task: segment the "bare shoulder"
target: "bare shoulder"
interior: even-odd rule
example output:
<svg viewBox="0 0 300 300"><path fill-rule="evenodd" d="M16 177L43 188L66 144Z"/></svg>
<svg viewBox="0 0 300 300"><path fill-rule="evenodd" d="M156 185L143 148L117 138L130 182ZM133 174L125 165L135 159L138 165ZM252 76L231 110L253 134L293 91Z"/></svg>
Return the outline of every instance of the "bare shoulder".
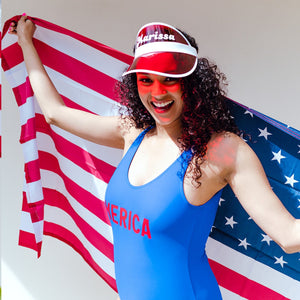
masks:
<svg viewBox="0 0 300 300"><path fill-rule="evenodd" d="M126 153L128 149L137 137L142 131L142 129L139 129L135 127L133 123L129 120L125 118L122 118L121 123L121 127L122 133L124 140L125 144L124 149L124 153Z"/></svg>
<svg viewBox="0 0 300 300"><path fill-rule="evenodd" d="M222 132L220 133L214 133L211 138L207 145L207 149L206 158L207 160L225 164L231 164L236 157L237 152L240 147L245 147L246 143L237 135L233 133L229 132Z"/></svg>
<svg viewBox="0 0 300 300"><path fill-rule="evenodd" d="M233 133L229 132L222 132L220 133L215 133L212 137L207 146L207 150L206 159L210 164L214 164L218 166L222 171L224 177L226 177L235 170L238 163L242 160L251 160L256 157L256 156L252 150L244 140L239 136Z"/></svg>

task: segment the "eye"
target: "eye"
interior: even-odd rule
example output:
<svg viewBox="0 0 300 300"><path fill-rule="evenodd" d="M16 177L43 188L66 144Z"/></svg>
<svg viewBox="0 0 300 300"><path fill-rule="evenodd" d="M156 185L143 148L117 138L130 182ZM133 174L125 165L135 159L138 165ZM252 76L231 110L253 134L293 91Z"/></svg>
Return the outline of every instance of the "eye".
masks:
<svg viewBox="0 0 300 300"><path fill-rule="evenodd" d="M138 77L138 82L139 82L145 85L148 85L152 83L152 80L148 77Z"/></svg>
<svg viewBox="0 0 300 300"><path fill-rule="evenodd" d="M169 85L176 84L178 82L178 78L167 77L164 79L165 83L167 83Z"/></svg>

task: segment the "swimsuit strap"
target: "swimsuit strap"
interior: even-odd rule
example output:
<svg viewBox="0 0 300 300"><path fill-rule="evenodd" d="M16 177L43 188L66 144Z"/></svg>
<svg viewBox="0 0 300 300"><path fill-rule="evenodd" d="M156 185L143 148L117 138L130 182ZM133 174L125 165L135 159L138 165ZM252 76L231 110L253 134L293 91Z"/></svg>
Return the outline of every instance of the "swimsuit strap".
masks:
<svg viewBox="0 0 300 300"><path fill-rule="evenodd" d="M144 137L154 126L150 126L148 127L140 133L131 145L128 150L125 156L131 160L131 157L132 159L134 155L142 141Z"/></svg>

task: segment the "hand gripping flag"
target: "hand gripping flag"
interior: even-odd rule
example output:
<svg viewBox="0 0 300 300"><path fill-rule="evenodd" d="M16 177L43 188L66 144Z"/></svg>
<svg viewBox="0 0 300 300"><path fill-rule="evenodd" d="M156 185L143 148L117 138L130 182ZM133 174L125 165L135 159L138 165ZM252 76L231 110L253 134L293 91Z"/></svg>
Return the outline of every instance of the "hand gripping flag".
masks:
<svg viewBox="0 0 300 300"><path fill-rule="evenodd" d="M23 148L25 164L25 179L19 244L34 249L40 255L43 235L49 235L64 241L76 250L85 260L112 288L116 290L113 253L113 241L111 229L104 205L104 197L106 186L121 157L120 151L91 143L53 126L47 124L37 104L28 79L21 51L14 36L7 34L9 24L15 17L6 22L3 29L2 51L4 71L13 91L20 111L21 131L20 141ZM223 299L298 299L300 294L300 254L286 254L264 233L255 224L242 208L230 189L226 187L220 201L216 220L207 244L207 253L212 267L222 291ZM37 29L34 36L35 46L48 73L65 102L69 106L101 115L112 115L117 113L118 107L117 97L114 93L114 84L132 61L132 57L63 28L40 19L34 18ZM233 116L248 142L260 158L273 188L286 207L296 217L300 219L300 133L268 117L228 99L228 103Z"/></svg>

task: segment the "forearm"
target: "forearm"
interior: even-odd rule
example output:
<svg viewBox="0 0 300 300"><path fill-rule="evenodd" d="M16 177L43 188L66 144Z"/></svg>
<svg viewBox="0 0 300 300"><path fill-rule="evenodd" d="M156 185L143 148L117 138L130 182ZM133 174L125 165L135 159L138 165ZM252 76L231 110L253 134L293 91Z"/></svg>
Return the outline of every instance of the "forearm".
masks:
<svg viewBox="0 0 300 300"><path fill-rule="evenodd" d="M55 119L58 114L59 116L59 109L65 106L63 101L49 77L44 67L36 50L32 41L24 41L20 43L23 54L26 67L29 77L30 82L34 92L35 96L46 119L50 123L55 123Z"/></svg>

